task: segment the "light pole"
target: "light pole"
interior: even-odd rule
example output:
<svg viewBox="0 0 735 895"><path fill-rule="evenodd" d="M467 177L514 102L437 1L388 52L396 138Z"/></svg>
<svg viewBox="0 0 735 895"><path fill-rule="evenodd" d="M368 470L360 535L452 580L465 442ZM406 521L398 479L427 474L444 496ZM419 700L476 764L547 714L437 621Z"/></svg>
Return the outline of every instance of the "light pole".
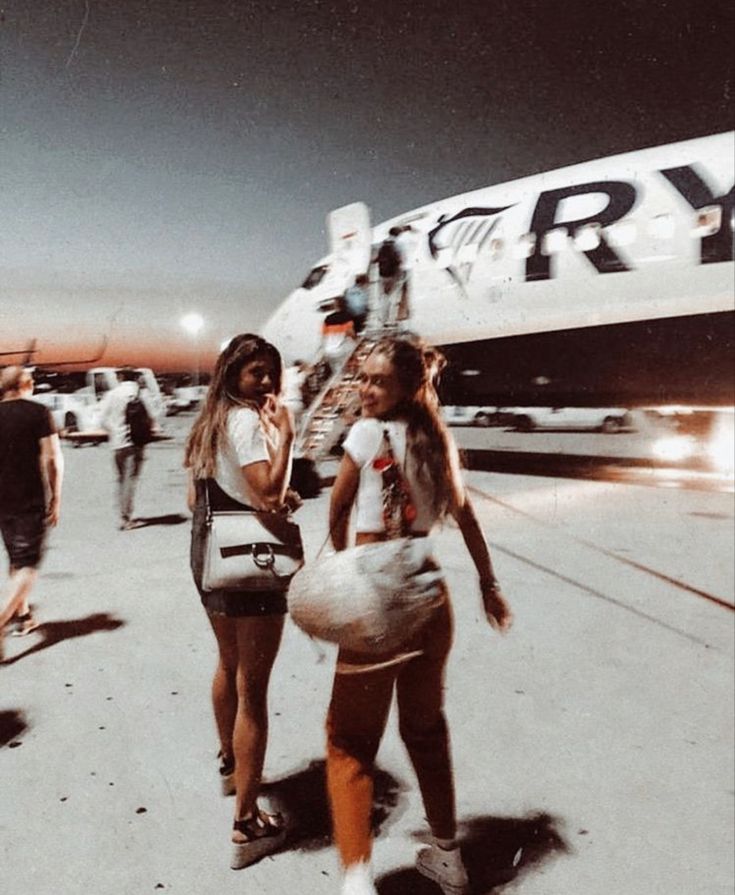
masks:
<svg viewBox="0 0 735 895"><path fill-rule="evenodd" d="M204 326L205 322L201 314L194 312L185 314L181 319L180 323L184 330L194 339L195 355L195 378L194 385L199 386L199 346L198 337L200 332Z"/></svg>

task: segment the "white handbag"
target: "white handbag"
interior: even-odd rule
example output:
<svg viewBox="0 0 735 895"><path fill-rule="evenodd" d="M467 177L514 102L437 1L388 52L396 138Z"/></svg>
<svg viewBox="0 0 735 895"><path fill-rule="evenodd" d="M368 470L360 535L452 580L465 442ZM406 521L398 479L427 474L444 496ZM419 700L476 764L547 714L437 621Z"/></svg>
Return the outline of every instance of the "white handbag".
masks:
<svg viewBox="0 0 735 895"><path fill-rule="evenodd" d="M201 586L203 591L221 590L228 591L284 591L293 575L303 564L303 549L299 526L285 514L277 511L239 510L220 511L211 509L208 490L205 488L207 513L206 520L206 539Z"/></svg>
<svg viewBox="0 0 735 895"><path fill-rule="evenodd" d="M442 573L431 558L431 544L428 538L405 537L355 547L324 556L301 569L292 579L287 596L289 613L293 621L307 634L334 643L347 650L367 654L383 654L398 649L426 622L445 597Z"/></svg>

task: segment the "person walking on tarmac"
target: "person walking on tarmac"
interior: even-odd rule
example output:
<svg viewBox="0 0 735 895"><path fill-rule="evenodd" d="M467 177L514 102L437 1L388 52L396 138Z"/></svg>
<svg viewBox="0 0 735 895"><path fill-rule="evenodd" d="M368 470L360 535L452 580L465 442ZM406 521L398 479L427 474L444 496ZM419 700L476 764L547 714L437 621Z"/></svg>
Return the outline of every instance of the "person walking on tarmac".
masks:
<svg viewBox="0 0 735 895"><path fill-rule="evenodd" d="M151 440L152 424L152 413L142 392L137 371L128 367L117 371L118 385L106 394L100 403L100 424L109 432L109 441L113 452L118 484L119 529L129 530L137 527L132 515L136 486L145 457L145 444Z"/></svg>
<svg viewBox="0 0 735 895"><path fill-rule="evenodd" d="M344 869L342 895L377 895L369 865L372 846L371 822L374 760L383 734L394 690L397 695L400 732L417 775L433 841L417 855L417 871L437 883L446 895L466 895L469 881L456 839L455 797L448 731L443 706L445 669L452 638L452 611L445 587L444 598L424 626L396 653L375 657L339 651L327 723L327 779L335 839ZM346 549L351 509L356 506L356 544L367 544L399 536L426 537L439 519L449 514L456 520L477 571L486 619L500 633L508 631L513 617L495 576L487 543L461 478L456 446L441 418L434 382L443 360L439 353L412 336L382 338L363 363L360 388L362 418L352 427L343 445L344 453L334 486L330 506L330 532L336 550Z"/></svg>
<svg viewBox="0 0 735 895"><path fill-rule="evenodd" d="M0 530L8 554L10 568L9 593L0 611L0 662L3 657L3 637L6 626L13 618L18 625L17 633L30 633L37 625L30 611L29 596L37 577L48 527L57 525L59 520L64 463L55 426L48 408L30 400L33 390L33 380L31 372L19 366L10 366L0 371Z"/></svg>
<svg viewBox="0 0 735 895"><path fill-rule="evenodd" d="M271 673L280 645L286 610L285 590L248 591L202 590L206 533L207 506L222 511L251 507L261 510L285 510L298 506L298 496L287 490L291 472L294 429L291 414L281 398L282 359L274 346L254 334L242 334L233 338L218 358L205 402L193 427L186 446L184 465L189 471L188 503L193 512L191 551L192 574L217 642L219 656L212 687L213 708L220 741L220 773L224 794L235 793L232 869L241 869L280 849L287 835L283 816L266 812L257 804L268 736L267 692Z"/></svg>

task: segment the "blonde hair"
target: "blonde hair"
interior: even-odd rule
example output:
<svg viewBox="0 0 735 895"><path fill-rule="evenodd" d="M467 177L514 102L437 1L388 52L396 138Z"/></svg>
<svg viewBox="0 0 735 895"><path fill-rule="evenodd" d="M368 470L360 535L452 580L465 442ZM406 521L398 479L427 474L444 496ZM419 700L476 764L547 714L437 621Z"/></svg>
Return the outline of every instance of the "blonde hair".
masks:
<svg viewBox="0 0 735 895"><path fill-rule="evenodd" d="M23 367L18 365L11 365L0 370L0 395L5 395L6 393L17 392L23 387L25 383L32 382L32 373Z"/></svg>
<svg viewBox="0 0 735 895"><path fill-rule="evenodd" d="M371 354L381 354L392 363L397 379L405 396L394 411L407 420L407 438L409 447L408 462L412 463L418 480L431 496L433 508L441 516L464 503L465 493L459 457L456 447L442 418L436 387L440 374L446 365L446 360L439 350L412 334L382 338L375 346Z"/></svg>
<svg viewBox="0 0 735 895"><path fill-rule="evenodd" d="M234 337L219 355L205 401L187 440L184 459L184 466L191 469L195 478L209 478L215 475L218 449L225 435L228 415L234 407L250 407L257 411L258 406L240 397L238 387L240 373L245 364L257 359L269 360L273 369L273 390L278 395L281 387L282 363L280 355L274 346L259 336L246 333Z"/></svg>

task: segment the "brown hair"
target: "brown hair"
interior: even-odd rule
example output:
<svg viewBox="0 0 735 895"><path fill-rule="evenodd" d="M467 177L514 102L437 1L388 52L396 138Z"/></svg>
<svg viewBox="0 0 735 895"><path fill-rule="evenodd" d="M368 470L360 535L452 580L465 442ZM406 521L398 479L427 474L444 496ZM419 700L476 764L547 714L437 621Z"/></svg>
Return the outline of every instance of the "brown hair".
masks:
<svg viewBox="0 0 735 895"><path fill-rule="evenodd" d="M188 438L185 450L184 466L192 469L195 478L213 477L215 471L218 448L226 431L227 418L231 409L240 406L258 410L256 405L241 398L238 389L238 382L241 370L248 363L257 359L269 360L273 368L273 391L278 394L281 388L282 364L280 354L274 346L257 335L247 333L234 336L218 357L205 400Z"/></svg>
<svg viewBox="0 0 735 895"><path fill-rule="evenodd" d="M432 505L441 516L464 502L464 487L461 477L459 458L455 445L442 418L436 386L439 376L447 362L442 353L413 334L385 337L378 342L371 353L379 353L391 362L405 397L395 408L395 414L407 420L407 438L409 449L407 461L413 464L416 477L432 496Z"/></svg>

